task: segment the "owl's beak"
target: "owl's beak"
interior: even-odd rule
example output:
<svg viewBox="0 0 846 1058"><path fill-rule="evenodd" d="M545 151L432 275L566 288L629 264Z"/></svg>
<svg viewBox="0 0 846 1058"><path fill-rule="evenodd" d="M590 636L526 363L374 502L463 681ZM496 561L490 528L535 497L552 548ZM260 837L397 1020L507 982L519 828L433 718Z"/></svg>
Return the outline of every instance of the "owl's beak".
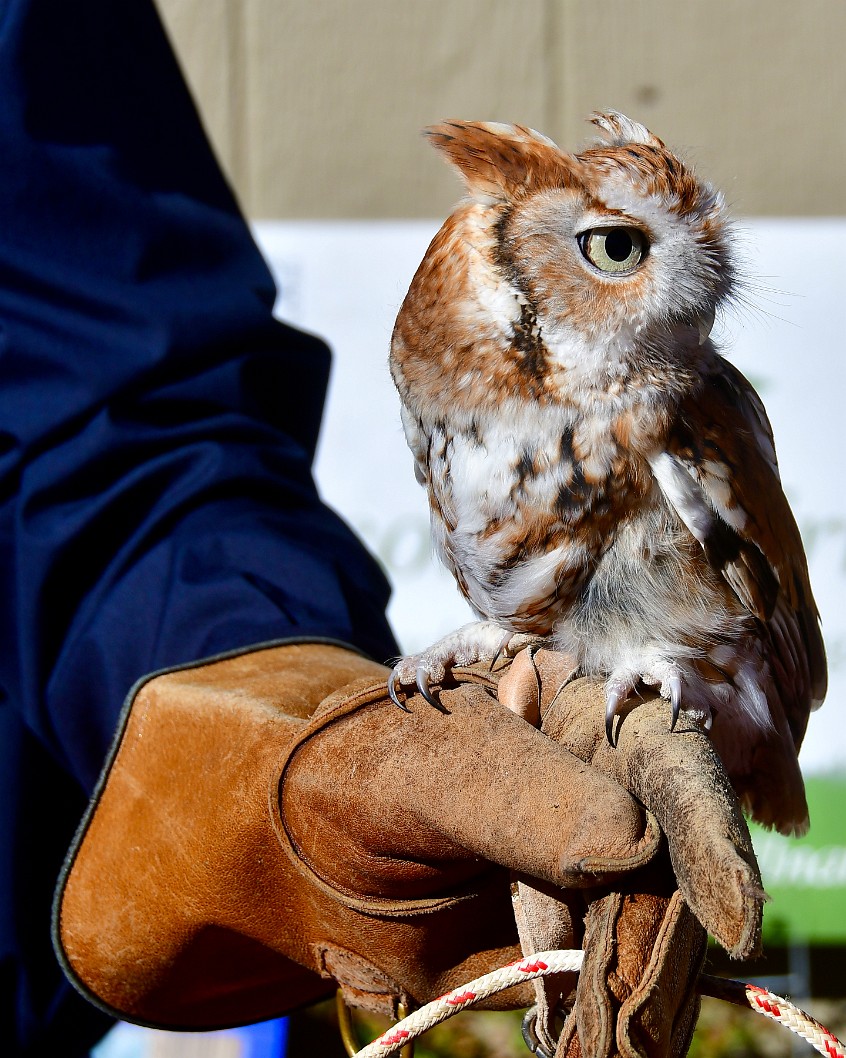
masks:
<svg viewBox="0 0 846 1058"><path fill-rule="evenodd" d="M715 317L715 312L711 308L696 318L695 322L699 333L699 345L701 346L708 338L714 325Z"/></svg>

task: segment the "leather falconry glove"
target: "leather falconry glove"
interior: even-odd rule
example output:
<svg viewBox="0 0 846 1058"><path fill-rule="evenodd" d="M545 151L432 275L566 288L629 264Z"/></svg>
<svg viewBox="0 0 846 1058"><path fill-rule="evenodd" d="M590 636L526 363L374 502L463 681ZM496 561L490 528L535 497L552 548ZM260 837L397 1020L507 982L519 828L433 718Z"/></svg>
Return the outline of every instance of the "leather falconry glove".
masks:
<svg viewBox="0 0 846 1058"><path fill-rule="evenodd" d="M442 689L442 712L415 696L403 713L387 699L386 668L331 643L290 643L262 648L149 678L129 698L109 762L70 853L57 891L53 939L67 974L87 998L117 1017L162 1028L212 1029L271 1018L342 988L348 1003L393 1014L399 1000L412 1008L520 955L511 881L524 943L558 940L554 947L590 946L584 973L546 989L537 1024L548 1035L558 1006L576 1001L561 1038L565 1054L577 1054L580 1036L591 1054L683 1054L696 1017L692 991L708 929L736 956L748 955L758 944L762 893L746 829L707 738L696 729L670 734L664 703L646 703L621 722L617 747L605 747L601 688L578 680L555 697L557 669L547 656L511 667L510 705L532 689L545 714L541 731L493 697L498 677L482 669L456 670L457 686ZM529 982L496 996L497 1007L527 1006L536 998Z"/></svg>

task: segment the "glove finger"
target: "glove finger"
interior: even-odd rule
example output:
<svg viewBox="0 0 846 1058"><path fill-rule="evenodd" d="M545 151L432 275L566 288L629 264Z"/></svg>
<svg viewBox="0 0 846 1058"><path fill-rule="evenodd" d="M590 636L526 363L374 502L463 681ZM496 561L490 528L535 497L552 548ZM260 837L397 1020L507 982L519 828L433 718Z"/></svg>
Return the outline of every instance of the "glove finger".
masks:
<svg viewBox="0 0 846 1058"><path fill-rule="evenodd" d="M682 715L674 731L670 732L671 706L656 696L646 698L621 719L615 746L609 745L604 733L604 694L602 684L582 678L571 683L545 711L542 730L582 759L619 782L653 813L668 840L672 865L685 900L706 929L736 958L749 958L759 949L764 892L748 829L725 771L706 733ZM539 651L536 659L543 683L543 659Z"/></svg>
<svg viewBox="0 0 846 1058"><path fill-rule="evenodd" d="M663 918L655 917L660 926L649 950L649 961L637 985L621 1006L617 1024L617 1043L620 1054L628 1058L639 1058L643 1055L686 1055L698 1018L700 999L696 986L705 958L707 947L707 933L688 907L680 892L676 891L665 903Z"/></svg>
<svg viewBox="0 0 846 1058"><path fill-rule="evenodd" d="M655 823L645 820L641 807L617 782L587 765L502 706L485 687L466 684L439 692L442 710L434 709L420 694L406 700L408 712L399 711L388 699L385 687L371 684L327 702L295 743L282 769L280 792L282 816L294 849L314 870L337 888L365 895L422 896L432 888L462 883L492 862L558 885L582 887L648 862L660 841ZM337 836L330 855L321 836L329 826ZM343 791L343 813L339 812L339 791Z"/></svg>
<svg viewBox="0 0 846 1058"><path fill-rule="evenodd" d="M562 889L558 887L544 886L533 879L518 879L512 887L512 898L521 946L524 955L547 950L580 948L582 943L585 902L584 891ZM578 973L557 973L538 978L533 983L535 1001L532 1013L534 1038L545 1054L552 1054L556 1048L556 1019L563 1011L572 1008Z"/></svg>

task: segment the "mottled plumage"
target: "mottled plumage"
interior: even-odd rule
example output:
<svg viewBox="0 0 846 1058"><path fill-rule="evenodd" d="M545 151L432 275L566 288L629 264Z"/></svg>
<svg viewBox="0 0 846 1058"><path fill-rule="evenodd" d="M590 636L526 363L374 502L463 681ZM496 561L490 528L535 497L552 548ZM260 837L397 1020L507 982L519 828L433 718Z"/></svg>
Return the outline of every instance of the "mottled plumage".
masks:
<svg viewBox="0 0 846 1058"><path fill-rule="evenodd" d="M418 479L428 492L435 548L481 621L448 636L421 655L399 661L391 690L415 681L425 690L453 665L492 657L505 641L513 650L535 635L572 655L579 671L606 678L609 721L642 681L712 726L712 737L752 817L789 833L807 828L807 812L797 755L810 711L825 695L825 655L799 533L780 484L771 430L761 402L745 378L718 354L708 337L715 312L733 291L732 236L721 197L642 126L615 112L593 116L603 141L570 155L539 134L521 126L451 121L427 130L431 141L461 173L469 192L432 241L398 315L390 362Z"/></svg>

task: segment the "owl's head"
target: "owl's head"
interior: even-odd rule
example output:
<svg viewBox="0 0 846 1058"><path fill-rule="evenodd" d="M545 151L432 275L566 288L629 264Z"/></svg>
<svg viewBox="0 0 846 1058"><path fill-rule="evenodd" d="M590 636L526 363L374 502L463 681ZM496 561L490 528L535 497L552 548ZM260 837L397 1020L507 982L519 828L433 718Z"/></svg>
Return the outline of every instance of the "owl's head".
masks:
<svg viewBox="0 0 846 1058"><path fill-rule="evenodd" d="M448 121L426 130L431 141L460 172L472 200L484 211L495 234L497 265L536 312L547 342L567 342L575 333L608 351L647 345L695 347L707 337L717 307L731 292L735 274L729 250L730 234L722 196L695 174L644 126L614 111L591 117L602 138L576 154L565 153L546 137L526 127L491 123Z"/></svg>

